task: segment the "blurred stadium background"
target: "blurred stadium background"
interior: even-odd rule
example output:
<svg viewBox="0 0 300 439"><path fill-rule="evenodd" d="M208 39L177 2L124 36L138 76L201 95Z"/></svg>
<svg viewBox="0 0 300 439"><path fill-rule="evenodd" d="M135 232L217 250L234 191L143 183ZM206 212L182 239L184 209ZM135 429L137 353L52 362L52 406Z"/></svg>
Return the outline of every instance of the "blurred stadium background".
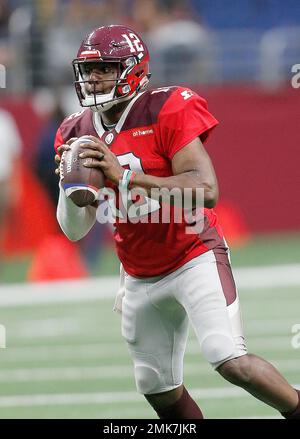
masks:
<svg viewBox="0 0 300 439"><path fill-rule="evenodd" d="M84 35L97 26L112 23L127 23L145 36L152 56L153 85L187 84L208 100L210 111L221 121L207 147L215 165L221 189L221 198L217 209L232 250L232 261L241 298L249 350L265 357L278 366L291 383L300 383L300 346L294 333L300 325L300 287L299 118L299 90L292 87L292 66L300 62L300 3L296 0L195 0L191 1L151 0L0 0L0 323L6 327L7 349L0 349L0 418L125 418L154 417L154 413L135 391L131 363L120 334L120 317L111 312L117 285L118 262L114 254L110 229L99 225L79 244L69 243L59 231L55 217L57 182L54 174L53 141L56 129L64 116L80 110L73 88L71 62ZM195 337L191 334L186 356L185 380L208 418L276 417L278 413L220 379L201 358Z"/></svg>

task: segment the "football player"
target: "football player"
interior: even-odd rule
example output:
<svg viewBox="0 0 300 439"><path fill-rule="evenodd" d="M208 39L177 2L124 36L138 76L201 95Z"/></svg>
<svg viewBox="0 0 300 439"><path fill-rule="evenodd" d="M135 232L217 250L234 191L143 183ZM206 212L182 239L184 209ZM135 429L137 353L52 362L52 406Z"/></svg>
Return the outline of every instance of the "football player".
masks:
<svg viewBox="0 0 300 439"><path fill-rule="evenodd" d="M147 89L150 77L148 49L139 34L121 24L97 28L84 39L73 63L76 91L83 110L65 119L58 130L55 142L56 160L59 165L61 153L68 149L71 142L82 135L90 135L91 143L83 145L82 158L94 158L84 165L101 169L107 178L107 185L115 191L142 188L147 196L138 200L140 208L126 222L117 209L114 236L118 255L124 269L121 302L122 314L122 334L128 345L134 364L134 372L137 390L145 396L160 418L187 419L199 419L203 417L202 412L183 385L183 360L190 320L198 339L203 356L219 374L279 411L287 418L300 418L300 391L293 388L272 365L261 358L247 353L241 322L239 301L231 270L227 246L213 208L218 200L218 187L213 165L203 145L218 122L209 112L205 100L190 89L176 86L153 89ZM204 192L204 214L201 231L187 233L187 221L176 222L174 218L175 206L170 206L170 219L169 223L158 220L162 203L150 197L152 188L184 191L185 187L191 189L192 203L195 203L197 189ZM81 209L66 197L61 185L56 218L68 239L78 240L87 234L96 221L96 204ZM156 221L138 221L139 212L143 217L157 213Z"/></svg>

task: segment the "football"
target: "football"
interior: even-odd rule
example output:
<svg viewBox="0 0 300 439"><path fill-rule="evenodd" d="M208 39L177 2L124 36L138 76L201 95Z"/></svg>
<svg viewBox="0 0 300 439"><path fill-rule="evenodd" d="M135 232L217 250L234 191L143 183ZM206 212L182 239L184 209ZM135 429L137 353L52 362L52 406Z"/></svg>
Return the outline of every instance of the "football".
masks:
<svg viewBox="0 0 300 439"><path fill-rule="evenodd" d="M60 171L61 183L67 197L71 199L77 206L84 207L93 204L96 200L100 189L104 187L105 183L105 174L98 168L88 168L83 165L84 162L93 161L93 158L88 159L79 157L79 154L85 150L79 146L82 143L88 143L92 141L84 135L74 141L70 146L70 150L65 151L62 155L60 165Z"/></svg>

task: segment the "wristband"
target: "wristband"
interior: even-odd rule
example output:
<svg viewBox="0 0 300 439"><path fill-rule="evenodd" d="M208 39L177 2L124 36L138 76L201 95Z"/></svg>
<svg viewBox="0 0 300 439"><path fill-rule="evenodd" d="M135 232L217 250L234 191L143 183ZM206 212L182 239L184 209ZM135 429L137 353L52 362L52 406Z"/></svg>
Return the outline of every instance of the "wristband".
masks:
<svg viewBox="0 0 300 439"><path fill-rule="evenodd" d="M123 189L127 189L132 175L133 173L133 171L126 169L125 170L123 174L122 178L119 183L119 186Z"/></svg>

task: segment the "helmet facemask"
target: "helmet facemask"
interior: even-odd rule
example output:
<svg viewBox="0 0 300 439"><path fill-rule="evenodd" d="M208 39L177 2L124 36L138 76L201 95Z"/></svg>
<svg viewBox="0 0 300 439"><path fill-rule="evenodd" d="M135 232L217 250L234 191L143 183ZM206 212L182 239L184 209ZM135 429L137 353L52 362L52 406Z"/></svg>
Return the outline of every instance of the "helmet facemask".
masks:
<svg viewBox="0 0 300 439"><path fill-rule="evenodd" d="M72 62L75 76L75 87L81 106L90 108L94 111L98 111L102 112L108 110L117 104L133 98L139 91L146 88L150 77L148 62L140 62L138 56L132 56L121 59L85 58L77 58ZM104 79L91 80L90 76L93 69L100 70L104 73L97 73ZM99 83L107 88L111 82L112 86L109 92L99 91ZM115 78L110 78L116 73ZM110 68L112 71L110 76L109 73ZM107 68L108 72L104 72Z"/></svg>

